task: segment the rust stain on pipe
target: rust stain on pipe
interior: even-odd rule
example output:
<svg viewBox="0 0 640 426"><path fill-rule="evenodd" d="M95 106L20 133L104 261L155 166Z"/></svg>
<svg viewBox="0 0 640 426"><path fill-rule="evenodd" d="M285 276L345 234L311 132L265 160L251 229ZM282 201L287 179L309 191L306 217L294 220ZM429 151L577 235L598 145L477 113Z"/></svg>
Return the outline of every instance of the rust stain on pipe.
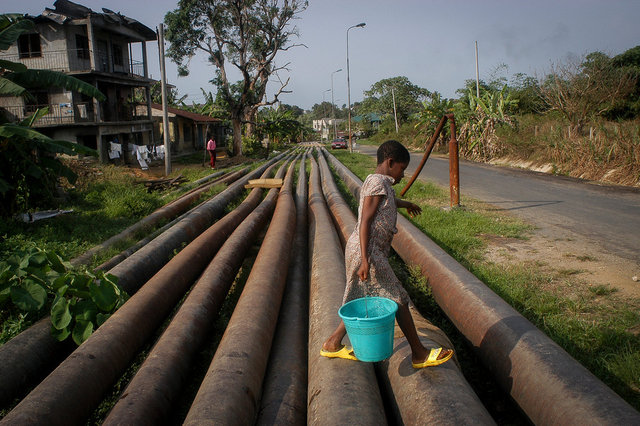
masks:
<svg viewBox="0 0 640 426"><path fill-rule="evenodd" d="M253 267L204 380L185 419L184 425L219 424L252 424L255 420L262 385L286 279L295 225L296 213L291 192L293 178L292 173L288 173L279 194L274 215Z"/></svg>
<svg viewBox="0 0 640 426"><path fill-rule="evenodd" d="M307 375L308 306L308 267L307 202L308 196L305 164L307 154L303 154L299 169L295 198L296 212L296 231L293 249L293 257L288 273L287 284L283 298L278 323L267 370L258 418L256 425L306 425Z"/></svg>
<svg viewBox="0 0 640 426"><path fill-rule="evenodd" d="M312 158L309 194L309 249L311 265L310 276L309 343L309 373L307 425L335 425L336 419L345 424L363 424L370 425L387 424L382 401L372 364L339 359L329 359L319 355L322 343L334 331L340 320L337 313L342 301L346 281L345 274L344 255L322 193L317 163Z"/></svg>
<svg viewBox="0 0 640 426"><path fill-rule="evenodd" d="M454 324L476 349L485 365L501 385L514 399L530 419L536 424L611 424L640 424L640 414L548 337L445 252L405 218L398 215L398 232L393 241L393 248L406 263L420 267L429 280L436 301ZM350 179L345 166L335 160L337 171L345 179Z"/></svg>

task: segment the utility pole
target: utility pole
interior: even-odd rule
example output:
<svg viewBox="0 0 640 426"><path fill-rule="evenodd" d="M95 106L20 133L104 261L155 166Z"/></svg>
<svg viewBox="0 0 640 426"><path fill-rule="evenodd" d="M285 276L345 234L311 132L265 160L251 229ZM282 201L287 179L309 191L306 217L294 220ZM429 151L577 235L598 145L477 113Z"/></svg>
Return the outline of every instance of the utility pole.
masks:
<svg viewBox="0 0 640 426"><path fill-rule="evenodd" d="M166 79L165 59L164 40L164 28L162 23L158 26L159 52L161 75L162 108L163 112L163 134L165 153L165 176L168 176L172 172L171 161L171 155L169 137L168 108L167 104Z"/></svg>
<svg viewBox="0 0 640 426"><path fill-rule="evenodd" d="M476 75L476 95L478 99L479 97L479 75L478 56L478 44L476 40L475 42L475 55Z"/></svg>
<svg viewBox="0 0 640 426"><path fill-rule="evenodd" d="M396 133L399 133L399 129L397 117L396 105L394 92L394 88L393 85L391 89L392 93L392 98L393 102L394 114L395 123Z"/></svg>

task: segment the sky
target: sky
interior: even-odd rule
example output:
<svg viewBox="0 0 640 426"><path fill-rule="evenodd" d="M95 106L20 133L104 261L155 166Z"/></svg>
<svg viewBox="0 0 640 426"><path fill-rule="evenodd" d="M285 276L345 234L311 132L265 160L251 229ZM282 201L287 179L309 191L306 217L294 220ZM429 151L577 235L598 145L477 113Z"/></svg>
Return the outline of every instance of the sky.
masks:
<svg viewBox="0 0 640 426"><path fill-rule="evenodd" d="M362 22L367 24L362 28L352 28L348 33L350 91L351 103L363 100L365 92L376 82L386 78L405 76L414 84L449 98L457 97L456 90L463 87L467 79L475 79L475 42L478 43L479 78L486 81L497 75L509 79L517 72L540 78L555 64L559 64L595 51L614 56L640 44L640 0L338 0L310 0L308 8L292 23L299 28L300 38L293 41L305 45L277 54L277 65L287 65L289 70L279 74L282 80L290 79L287 88L293 92L279 96L280 102L308 109L324 100L330 102L333 75L333 97L337 106L347 104L347 29ZM154 30L162 22L166 13L177 8L177 0L81 0L76 2L99 12L106 8L135 19ZM167 80L178 89L179 96L188 95L187 103L203 101L201 90L216 93L216 88L209 83L214 74L214 68L201 57L195 57L189 64L190 76L178 78L176 65L167 59ZM46 7L53 8L53 0L24 0L20 2L3 1L0 5L0 13L17 13L40 14ZM151 77L160 80L157 42L148 45ZM270 82L266 93L271 96L280 86Z"/></svg>

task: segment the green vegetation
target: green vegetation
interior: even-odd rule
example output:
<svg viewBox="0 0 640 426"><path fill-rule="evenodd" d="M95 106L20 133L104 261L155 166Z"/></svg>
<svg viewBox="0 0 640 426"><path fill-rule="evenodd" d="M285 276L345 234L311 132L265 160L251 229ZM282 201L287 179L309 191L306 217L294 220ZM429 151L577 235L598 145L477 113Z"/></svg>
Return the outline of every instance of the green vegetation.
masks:
<svg viewBox="0 0 640 426"><path fill-rule="evenodd" d="M27 223L17 219L8 219L0 222L0 259L4 260L0 272L0 342L5 342L23 330L53 309L52 318L59 314L59 331L72 331L77 317L87 327L83 330L89 334L89 320L94 328L106 318L86 302L78 303L77 297L97 296L95 284L98 280L104 284L103 291L109 287L118 298L117 305L121 304L123 295L119 295L113 279L98 272L91 273L83 269L69 269L68 261L123 230L182 194L182 190L167 192L148 192L138 179L118 167L91 165L71 162L68 166L73 168L80 177L74 187L67 188L67 197L58 204L57 208L73 211L50 219ZM96 256L88 267L93 268L151 233L155 229L146 229L129 239ZM181 175L195 181L211 173L210 169L200 167L198 163L201 159L199 155L194 157L195 166L185 166L173 172L172 177ZM210 197L224 190L225 185L215 185L203 196ZM70 302L62 302L56 298L61 291ZM6 297L6 291L14 293L17 304ZM109 308L109 303L101 304L94 302L100 308ZM78 327L76 342L84 335ZM165 224L158 223L156 229Z"/></svg>
<svg viewBox="0 0 640 426"><path fill-rule="evenodd" d="M440 207L448 205L448 192L438 186L416 181L406 198L422 206L423 213L411 221L434 241L490 288L571 354L576 359L636 408L640 408L640 340L635 332L640 326L640 307L638 301L617 298L613 289L604 286L588 287L574 279L575 270L561 270L550 273L542 273L536 264L525 263L509 266L497 265L484 259L485 235L494 235L513 238L526 238L531 228L515 219L488 210L483 203L465 199L465 208L446 211ZM401 262L396 261L397 271L409 288L410 293L419 310L451 336L457 333L440 310L431 296L420 271L410 271ZM375 159L358 153L334 152L335 156L362 179L375 169ZM462 353L458 352L462 365L472 369L475 361L464 361L466 350ZM455 338L456 349L465 344L463 337ZM476 374L465 370L465 375ZM357 209L352 199L352 208Z"/></svg>
<svg viewBox="0 0 640 426"><path fill-rule="evenodd" d="M70 336L78 346L83 342L116 310L127 300L129 296L118 287L116 277L100 271L93 273L86 271L74 271L69 263L62 260L57 254L34 248L23 252L15 252L5 261L0 261L0 306L6 306L10 300L13 306L8 307L8 311L17 313L20 318L31 315L36 316L45 308L50 311L52 327L51 331L56 340L63 341ZM13 336L5 333L2 337L2 342Z"/></svg>

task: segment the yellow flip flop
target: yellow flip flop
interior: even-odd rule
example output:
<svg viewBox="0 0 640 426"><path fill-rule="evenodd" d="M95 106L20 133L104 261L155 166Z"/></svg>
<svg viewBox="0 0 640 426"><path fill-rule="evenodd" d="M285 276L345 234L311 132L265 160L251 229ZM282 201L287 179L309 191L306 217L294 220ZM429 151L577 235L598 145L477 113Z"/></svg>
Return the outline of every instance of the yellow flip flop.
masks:
<svg viewBox="0 0 640 426"><path fill-rule="evenodd" d="M358 361L358 360L355 356L353 350L344 346L337 351L332 352L321 349L320 354L322 356L330 358L339 358Z"/></svg>
<svg viewBox="0 0 640 426"><path fill-rule="evenodd" d="M446 356L441 359L437 359L441 352L442 352L443 348L438 348L436 349L431 349L429 355L425 361L421 363L412 363L413 368L419 369L432 366L436 366L442 364L447 361L451 358L453 354L453 350Z"/></svg>

